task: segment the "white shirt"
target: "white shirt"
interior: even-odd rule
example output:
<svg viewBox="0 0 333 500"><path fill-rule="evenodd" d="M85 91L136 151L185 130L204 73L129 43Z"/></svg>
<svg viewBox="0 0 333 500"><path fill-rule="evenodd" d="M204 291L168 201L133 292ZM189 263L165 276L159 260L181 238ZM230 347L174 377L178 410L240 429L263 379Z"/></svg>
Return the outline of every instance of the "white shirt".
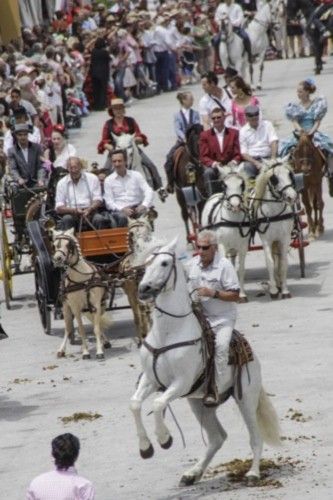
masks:
<svg viewBox="0 0 333 500"><path fill-rule="evenodd" d="M114 172L107 177L104 182L104 198L106 206L109 210L121 210L126 207L131 207L139 205L143 205L147 208L153 205L154 192L140 173L132 170L127 170L125 176L121 176Z"/></svg>
<svg viewBox="0 0 333 500"><path fill-rule="evenodd" d="M208 267L204 268L200 261L200 256L194 257L186 267L186 272L189 284L190 292L199 287L206 287L220 291L235 291L239 290L239 283L235 269L229 260L225 258L218 252L216 252L213 261ZM236 303L223 301L222 300L209 297L202 297L201 299L204 312L213 327L217 326L226 320L236 320L237 312Z"/></svg>
<svg viewBox="0 0 333 500"><path fill-rule="evenodd" d="M8 154L8 151L14 144L12 132L10 130L6 130L4 137L4 140L3 149L6 155ZM31 143L32 142L40 144L41 142L41 138L40 131L37 126L36 128L34 125L32 133L28 133L28 139Z"/></svg>
<svg viewBox="0 0 333 500"><path fill-rule="evenodd" d="M223 144L225 131L224 127L223 129L220 133L215 127L214 130L216 136L219 143L220 150L222 153L223 149Z"/></svg>
<svg viewBox="0 0 333 500"><path fill-rule="evenodd" d="M28 147L24 148L23 149L20 145L19 148L21 151L26 162L27 164L28 162Z"/></svg>
<svg viewBox="0 0 333 500"><path fill-rule="evenodd" d="M202 122L204 117L209 116L213 109L219 108L218 101L225 109L227 114L230 115L230 119L232 120L231 112L231 108L232 102L227 93L223 90L222 98L220 99L214 95L214 97L208 94L204 94L204 96L200 99L199 104L199 113ZM226 120L226 126L228 126L229 121Z"/></svg>
<svg viewBox="0 0 333 500"><path fill-rule="evenodd" d="M67 175L58 182L56 190L56 208L61 207L82 208L82 209L90 207L94 201L102 201L102 196L100 184L98 177L91 173L83 172L77 184L74 184L69 174Z"/></svg>
<svg viewBox="0 0 333 500"><path fill-rule="evenodd" d="M77 154L76 148L71 144L67 143L61 153L57 157L53 163L53 166L57 168L57 167L61 167L66 168L66 164L67 160L71 157L75 157Z"/></svg>
<svg viewBox="0 0 333 500"><path fill-rule="evenodd" d="M271 157L271 145L273 141L278 141L278 137L274 128L271 122L267 120L260 121L257 129L252 128L248 123L241 128L239 134L240 149L242 154L247 154L253 157Z"/></svg>
<svg viewBox="0 0 333 500"><path fill-rule="evenodd" d="M166 51L174 49L173 48L170 42L170 39L169 34L167 28L166 28L162 26L156 26L153 36L154 50L156 52L161 52Z"/></svg>
<svg viewBox="0 0 333 500"><path fill-rule="evenodd" d="M233 3L231 5L227 5L224 3L220 3L216 10L214 19L216 23L220 26L221 20L225 17L229 17L230 21L233 26L238 27L242 26L244 19L244 14L242 9L239 4Z"/></svg>

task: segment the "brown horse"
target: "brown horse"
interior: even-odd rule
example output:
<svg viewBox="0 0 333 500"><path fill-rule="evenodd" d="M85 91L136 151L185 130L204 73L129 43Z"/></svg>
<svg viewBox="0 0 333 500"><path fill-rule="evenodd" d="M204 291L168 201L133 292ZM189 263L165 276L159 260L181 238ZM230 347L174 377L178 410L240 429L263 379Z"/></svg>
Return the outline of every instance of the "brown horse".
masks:
<svg viewBox="0 0 333 500"><path fill-rule="evenodd" d="M309 230L309 238L314 238L320 236L324 231L323 211L324 205L322 194L322 181L325 169L326 161L324 156L320 149L313 144L311 136L305 133L301 133L297 144L292 154L292 158L295 173L304 173L304 187L302 193L302 199L307 215Z"/></svg>
<svg viewBox="0 0 333 500"><path fill-rule="evenodd" d="M176 190L176 198L181 210L181 215L184 221L188 241L191 241L198 231L201 220L201 213L205 202L204 197L205 192L204 187L203 168L199 161L199 138L200 134L203 129L200 124L195 124L190 127L186 134L186 143L178 148L174 154L174 175ZM183 188L192 188L189 193L193 202L189 203L184 194ZM198 204L194 203L198 197ZM190 222L193 227L190 229Z"/></svg>

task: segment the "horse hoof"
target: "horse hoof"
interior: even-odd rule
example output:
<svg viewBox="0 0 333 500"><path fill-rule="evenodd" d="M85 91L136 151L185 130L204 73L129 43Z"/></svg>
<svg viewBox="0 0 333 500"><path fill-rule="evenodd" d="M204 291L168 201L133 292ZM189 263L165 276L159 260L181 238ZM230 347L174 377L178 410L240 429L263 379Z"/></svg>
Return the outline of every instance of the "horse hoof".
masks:
<svg viewBox="0 0 333 500"><path fill-rule="evenodd" d="M167 441L164 443L162 444L161 442L160 444L163 449L168 449L172 446L173 442L173 439L171 435L170 435Z"/></svg>
<svg viewBox="0 0 333 500"><path fill-rule="evenodd" d="M149 448L145 449L147 450L141 450L140 448L140 452L141 458L146 459L147 459L152 457L154 453L154 449L152 445L150 444Z"/></svg>
<svg viewBox="0 0 333 500"><path fill-rule="evenodd" d="M253 473L248 473L245 475L247 483L252 485L257 483L260 479L259 476Z"/></svg>
<svg viewBox="0 0 333 500"><path fill-rule="evenodd" d="M248 303L248 299L245 295L245 297L240 297L238 301L239 304L246 303Z"/></svg>
<svg viewBox="0 0 333 500"><path fill-rule="evenodd" d="M60 358L65 357L65 352L63 351L58 351L57 354L57 358Z"/></svg>
<svg viewBox="0 0 333 500"><path fill-rule="evenodd" d="M187 476L183 475L181 479L179 485L180 487L184 487L193 485L196 481L196 477L194 476Z"/></svg>
<svg viewBox="0 0 333 500"><path fill-rule="evenodd" d="M279 296L279 292L278 292L274 294L272 293L270 293L270 296L272 300L277 300Z"/></svg>
<svg viewBox="0 0 333 500"><path fill-rule="evenodd" d="M282 295L282 299L290 299L292 296L290 292L286 293L283 293Z"/></svg>
<svg viewBox="0 0 333 500"><path fill-rule="evenodd" d="M98 354L96 355L96 359L101 360L105 359L105 357L103 353Z"/></svg>
<svg viewBox="0 0 333 500"><path fill-rule="evenodd" d="M111 347L111 343L109 341L105 341L103 345L105 349L110 349Z"/></svg>
<svg viewBox="0 0 333 500"><path fill-rule="evenodd" d="M85 360L91 359L91 358L90 354L83 354L82 359Z"/></svg>

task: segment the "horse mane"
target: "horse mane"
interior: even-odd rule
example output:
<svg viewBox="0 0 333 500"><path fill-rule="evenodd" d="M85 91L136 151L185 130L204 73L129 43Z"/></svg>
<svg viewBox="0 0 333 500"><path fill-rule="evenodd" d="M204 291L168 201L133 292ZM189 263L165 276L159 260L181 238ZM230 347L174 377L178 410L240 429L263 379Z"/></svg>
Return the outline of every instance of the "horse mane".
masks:
<svg viewBox="0 0 333 500"><path fill-rule="evenodd" d="M200 124L192 124L187 130L185 134L186 144L190 153L193 158L198 158L198 139L204 127Z"/></svg>
<svg viewBox="0 0 333 500"><path fill-rule="evenodd" d="M254 199L253 207L256 212L261 202L260 200L263 199L267 186L268 181L272 173L271 170L274 165L283 163L275 160L269 160L264 162L259 175L257 176L255 184L254 196L255 200Z"/></svg>

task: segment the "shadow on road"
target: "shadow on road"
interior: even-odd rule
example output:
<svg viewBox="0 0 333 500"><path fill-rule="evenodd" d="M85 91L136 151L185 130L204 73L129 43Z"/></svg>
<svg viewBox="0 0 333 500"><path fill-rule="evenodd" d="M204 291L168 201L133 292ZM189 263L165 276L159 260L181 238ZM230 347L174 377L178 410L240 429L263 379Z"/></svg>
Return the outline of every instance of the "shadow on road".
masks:
<svg viewBox="0 0 333 500"><path fill-rule="evenodd" d="M0 396L0 405L1 409L0 414L0 420L15 421L20 420L24 418L29 414L40 407L36 405L22 405L20 402L11 400L6 396Z"/></svg>

